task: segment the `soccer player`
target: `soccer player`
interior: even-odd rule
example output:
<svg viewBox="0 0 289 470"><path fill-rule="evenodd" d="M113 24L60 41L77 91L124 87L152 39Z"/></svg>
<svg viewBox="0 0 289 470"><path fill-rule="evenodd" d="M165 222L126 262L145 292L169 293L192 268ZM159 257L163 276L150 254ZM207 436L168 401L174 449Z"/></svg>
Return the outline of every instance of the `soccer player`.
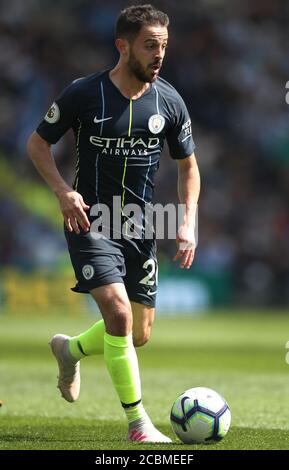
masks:
<svg viewBox="0 0 289 470"><path fill-rule="evenodd" d="M157 266L155 237L146 237L143 229L136 238L122 235L113 226L110 237L97 238L91 229L100 205L113 209L113 197L119 196L121 203L121 217L124 225L130 222L124 211L127 203L139 206L145 222L144 208L151 205L155 175L165 138L172 156L178 162L178 189L180 201L185 205L184 217L176 239L178 247L174 260L179 260L182 268L189 268L193 261L195 245L194 234L195 216L200 184L198 168L195 160L190 118L183 100L173 87L159 76L167 45L169 20L166 14L149 5L129 6L121 12L116 25L116 45L120 59L114 68L75 80L57 98L36 130L29 138L27 149L34 165L58 198L65 223L65 234L77 281L74 292L90 293L98 305L103 318L82 334L74 337L58 334L51 339L51 347L59 366L58 386L63 397L71 403L78 398L80 387L79 361L86 356L103 354L112 381L128 420L128 440L142 442L163 443L172 441L154 427L142 404L140 375L135 347L144 345L149 339L155 314L155 302L157 287ZM75 136L77 159L75 180L72 189L62 178L56 167L50 148L72 127Z"/></svg>

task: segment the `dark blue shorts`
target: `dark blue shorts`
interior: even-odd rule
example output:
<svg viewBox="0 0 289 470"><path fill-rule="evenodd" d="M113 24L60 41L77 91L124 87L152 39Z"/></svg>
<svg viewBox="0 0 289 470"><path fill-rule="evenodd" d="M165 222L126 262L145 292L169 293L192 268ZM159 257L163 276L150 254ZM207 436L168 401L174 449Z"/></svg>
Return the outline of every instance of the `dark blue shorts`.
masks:
<svg viewBox="0 0 289 470"><path fill-rule="evenodd" d="M94 288L113 283L120 282L124 283L129 299L136 302L153 307L155 306L157 287L157 271L156 244L155 240L128 239L124 238L120 240L104 239L96 239L91 236L90 232L86 233L83 230L79 235L74 232L69 232L65 228L65 234L72 263L77 281L76 286L71 290L81 293L87 293Z"/></svg>

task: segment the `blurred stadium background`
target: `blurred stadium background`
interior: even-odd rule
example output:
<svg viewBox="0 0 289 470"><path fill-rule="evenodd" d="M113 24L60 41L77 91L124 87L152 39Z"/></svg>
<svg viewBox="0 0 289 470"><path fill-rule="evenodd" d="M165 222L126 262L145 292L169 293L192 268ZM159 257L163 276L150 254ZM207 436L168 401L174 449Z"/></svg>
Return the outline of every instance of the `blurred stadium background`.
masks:
<svg viewBox="0 0 289 470"><path fill-rule="evenodd" d="M289 41L288 30L289 4L284 0L232 0L174 1L154 1L156 6L167 11L171 18L170 43L162 73L182 94L190 110L198 160L202 176L202 193L199 210L199 243L194 267L186 274L183 294L177 298L180 309L230 305L249 306L289 305L289 210L289 137L288 130L289 108L285 101L285 85L289 77L288 52ZM126 1L68 0L0 0L0 214L2 222L0 230L1 304L14 306L18 298L29 303L30 280L37 288L33 289L33 298L40 306L51 302L51 291L65 301L64 288L58 294L53 287L46 288L46 279L71 277L71 270L61 229L61 218L55 201L27 159L25 147L27 137L35 128L55 96L73 79L112 66L117 58L113 42L113 26L119 10L126 5ZM177 306L169 295L172 278L184 275L172 263L175 246L173 242L159 243L160 272L166 294L159 301L165 310L175 310ZM156 202L176 201L176 168L166 151L162 157L156 188ZM67 181L72 181L75 159L72 135L67 135L53 150L61 171ZM74 294L72 302L78 302Z"/></svg>
<svg viewBox="0 0 289 470"><path fill-rule="evenodd" d="M289 78L289 3L285 0L155 0L153 4L168 13L171 19L169 47L161 75L175 86L187 103L193 122L193 133L197 146L196 153L202 177L202 192L199 207L199 244L192 269L184 273L172 263L176 245L171 241L159 242L160 283L159 312L168 315L224 310L231 311L281 309L286 312L289 302L289 107L285 100L285 86ZM87 327L87 316L94 316L94 308L87 297L69 292L74 280L62 230L62 222L57 202L35 171L26 154L26 141L58 93L75 78L113 66L117 58L113 42L113 26L119 10L132 2L112 0L0 0L0 311L1 357L6 359L7 369L2 364L7 386L0 387L0 395L15 396L13 415L28 415L30 408L23 408L13 377L21 367L31 367L32 382L36 383L32 362L20 360L35 354L48 363L46 336L56 332L57 320L49 322L45 315L58 312L67 328L71 317L75 326ZM184 350L179 352L184 364L194 355L199 358L199 384L216 386L231 400L238 396L235 415L243 428L258 423L244 413L241 382L235 377L238 371L252 370L245 382L251 394L250 403L254 409L261 389L256 388L255 373L260 372L259 386L264 390L267 386L276 400L270 409L275 428L286 429L282 401L285 391L286 369L284 348L289 331L289 317L244 316L244 323L221 317L220 323L205 319L199 336L191 324L192 340L186 335ZM162 156L156 186L155 202L177 201L176 184L176 166L165 150ZM73 178L75 159L73 137L69 133L53 149L60 171L69 183ZM195 385L191 379L182 374L177 385L170 377L173 392L168 401L174 399L177 392ZM151 350L165 359L164 337L158 329L160 345ZM219 366L235 371L233 376L225 374L224 381L218 374ZM263 420L268 404L260 401L259 423ZM49 384L42 392L47 401L53 396ZM26 400L32 400L31 385L27 381ZM275 379L265 373L265 362L274 372ZM40 329L43 324L43 331L36 342L36 325ZM213 341L219 324L222 335ZM215 348L210 354L205 355L206 346ZM44 320L33 323L35 313ZM214 370L213 376L206 373L206 366ZM265 325L263 336L257 325ZM159 387L166 388L164 376ZM19 321L12 314L24 316ZM52 363L47 370L52 374ZM189 329L185 322L183 332Z"/></svg>

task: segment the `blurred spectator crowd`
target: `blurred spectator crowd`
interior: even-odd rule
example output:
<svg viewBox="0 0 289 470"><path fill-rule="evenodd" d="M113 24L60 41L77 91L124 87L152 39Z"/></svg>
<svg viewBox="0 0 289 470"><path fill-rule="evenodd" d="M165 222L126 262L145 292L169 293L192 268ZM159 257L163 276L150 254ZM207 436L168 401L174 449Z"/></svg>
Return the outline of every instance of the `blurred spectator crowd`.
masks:
<svg viewBox="0 0 289 470"><path fill-rule="evenodd" d="M199 243L192 273L215 277L224 276L230 279L232 287L230 300L239 305L289 305L289 106L285 101L286 83L289 79L289 3L285 0L179 0L164 0L151 3L169 13L171 21L169 47L161 75L175 86L185 100L192 118L197 157L202 177L202 192L199 208ZM0 153L22 177L38 179L26 157L25 144L28 136L35 128L55 96L74 79L112 66L118 58L113 43L114 23L120 9L132 2L87 0L0 0ZM0 232L0 264L16 264L26 254L37 263L31 253L39 228L36 221L27 218L20 207L13 206L8 194L3 194L0 187L0 213L2 222ZM163 202L176 201L176 165L165 152L162 158L156 186L156 200ZM72 181L75 161L72 138L68 136L55 146L54 151L61 172L68 181ZM176 248L172 242L160 244L160 258L170 260ZM57 252L56 244L50 243L43 241L51 247L51 254ZM37 264L45 263L49 257L41 255ZM28 222L36 229L23 229Z"/></svg>

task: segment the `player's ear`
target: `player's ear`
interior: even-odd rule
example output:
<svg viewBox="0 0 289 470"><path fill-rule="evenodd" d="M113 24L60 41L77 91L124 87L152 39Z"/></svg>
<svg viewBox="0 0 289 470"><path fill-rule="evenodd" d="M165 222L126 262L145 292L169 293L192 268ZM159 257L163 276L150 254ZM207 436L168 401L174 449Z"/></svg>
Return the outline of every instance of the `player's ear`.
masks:
<svg viewBox="0 0 289 470"><path fill-rule="evenodd" d="M120 55L125 56L128 54L129 50L129 43L126 39L118 38L117 40L116 38L115 44L117 49L120 54Z"/></svg>

